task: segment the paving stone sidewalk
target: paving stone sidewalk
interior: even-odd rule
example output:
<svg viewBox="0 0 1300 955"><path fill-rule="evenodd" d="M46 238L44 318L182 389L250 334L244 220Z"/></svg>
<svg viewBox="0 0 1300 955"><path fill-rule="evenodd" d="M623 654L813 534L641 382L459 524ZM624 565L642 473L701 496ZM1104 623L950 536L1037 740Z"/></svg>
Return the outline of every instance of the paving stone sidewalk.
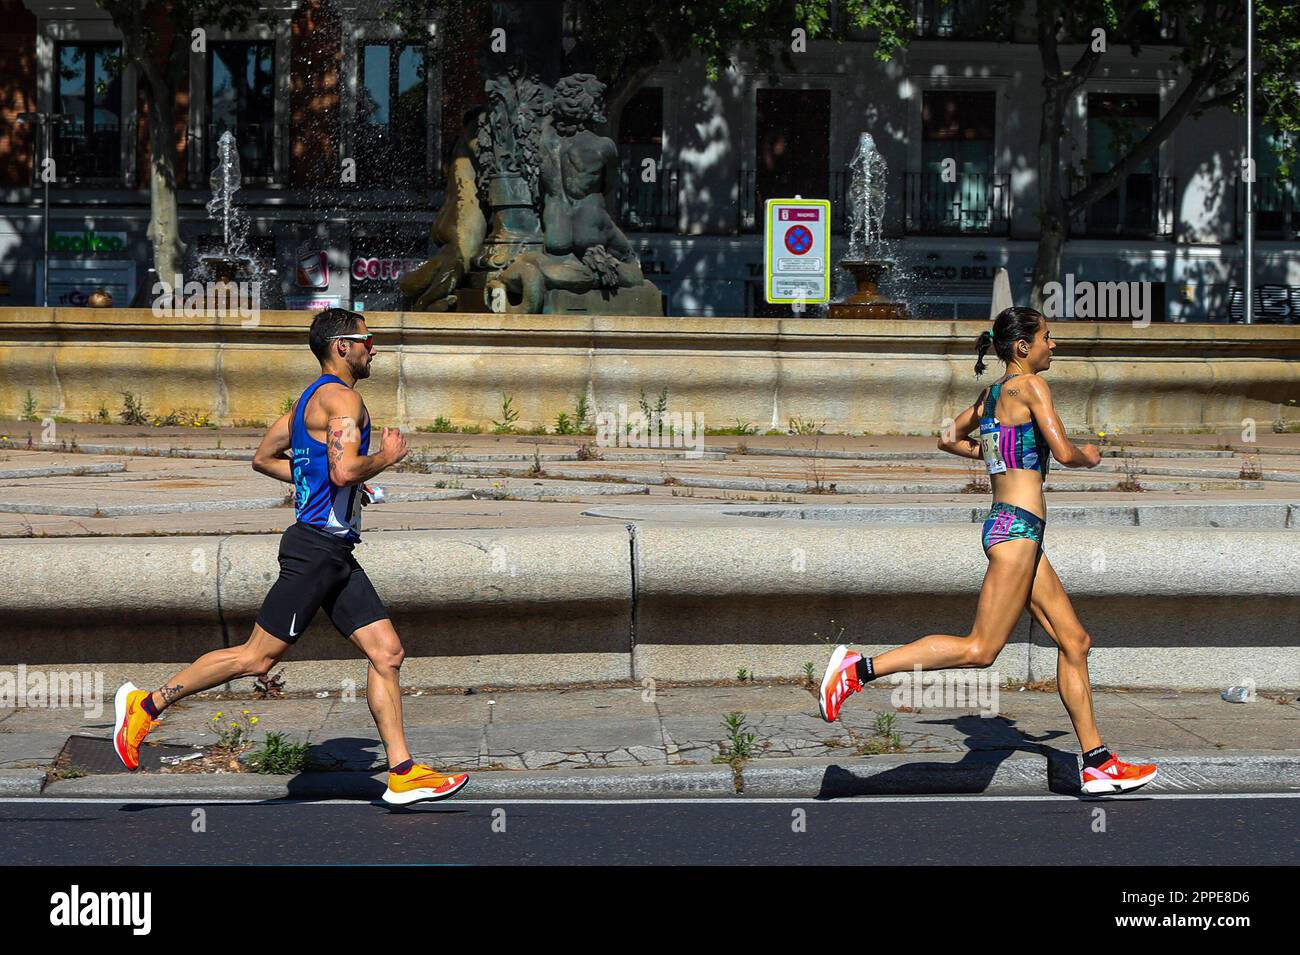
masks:
<svg viewBox="0 0 1300 955"><path fill-rule="evenodd" d="M714 687L641 687L484 691L468 695L429 691L403 697L409 745L417 757L440 767L486 770L580 769L708 765L729 746L725 715L744 713L743 734L753 734L753 759L826 757L842 760L871 759L880 748L879 718L891 716L903 758L988 751L1078 754L1078 743L1056 692L1002 687L989 707L895 709L892 687L871 687L850 701L836 724L827 724L818 717L815 696L807 689L784 684ZM1164 754L1246 751L1300 757L1300 705L1295 691L1260 692L1254 702L1234 705L1221 700L1216 692L1095 690L1094 705L1104 742L1127 760L1158 760ZM384 767L383 753L361 689L356 696L273 700L188 700L169 711L149 742L202 746L213 743L212 715L247 709L258 718L255 739L273 731L309 743L320 767L341 771L371 771ZM107 688L103 713L33 707L0 709L0 771L49 766L71 734L109 736L112 688Z"/></svg>

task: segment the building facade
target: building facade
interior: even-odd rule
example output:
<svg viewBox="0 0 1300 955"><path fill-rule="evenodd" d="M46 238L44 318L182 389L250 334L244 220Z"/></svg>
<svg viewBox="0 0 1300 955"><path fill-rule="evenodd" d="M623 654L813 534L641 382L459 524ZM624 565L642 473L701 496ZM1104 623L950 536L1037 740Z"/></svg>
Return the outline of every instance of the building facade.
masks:
<svg viewBox="0 0 1300 955"><path fill-rule="evenodd" d="M1031 20L986 29L974 0L916 0L916 38L893 59L881 62L869 35L809 43L792 55L796 69L771 74L743 51L717 81L709 82L702 63L664 64L623 109L616 131L624 168L618 213L670 315L788 315L763 300L762 207L769 197L830 198L834 223L832 255L846 246L848 164L863 132L871 134L888 167L885 226L896 267L886 289L907 302L916 317L987 319L993 274L1007 267L1016 301L1027 302L1037 245L1039 120L1043 84ZM420 41L399 34L376 16L377 4L341 0L273 0L264 19L235 34L207 30L174 101L181 225L187 243L209 244L218 230L205 207L220 134L235 135L244 183L235 200L250 221L249 246L274 266L288 307L395 308L397 276L431 253L428 232L441 200L442 169L467 109L481 100L482 81L473 45L448 43L434 19ZM117 305L136 304L151 283L146 119L135 68L119 66L123 39L94 0L0 0L6 27L0 64L0 305L41 304L57 305L81 305L92 288L108 287ZM1152 320L1210 322L1241 318L1244 120L1225 108L1185 120L1150 161L1073 223L1061 270L1077 282L1149 282ZM1067 165L1080 182L1101 173L1132 137L1160 117L1179 92L1171 61L1179 25L1153 22L1140 55L1117 48L1072 102ZM1256 130L1256 320L1294 322L1300 311L1300 219L1296 179L1279 174L1267 130ZM59 114L46 137L19 113ZM1082 45L1062 49L1066 62Z"/></svg>

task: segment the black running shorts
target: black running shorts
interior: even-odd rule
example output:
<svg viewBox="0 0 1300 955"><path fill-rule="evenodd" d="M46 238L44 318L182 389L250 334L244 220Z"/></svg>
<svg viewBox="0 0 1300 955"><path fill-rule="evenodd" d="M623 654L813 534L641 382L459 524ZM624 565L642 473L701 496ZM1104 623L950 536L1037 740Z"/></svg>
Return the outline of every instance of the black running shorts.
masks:
<svg viewBox="0 0 1300 955"><path fill-rule="evenodd" d="M302 523L295 523L284 532L279 549L280 575L265 598L256 623L275 637L292 644L307 627L319 608L323 608L339 632L346 637L361 627L389 617L389 613L352 553L355 545Z"/></svg>

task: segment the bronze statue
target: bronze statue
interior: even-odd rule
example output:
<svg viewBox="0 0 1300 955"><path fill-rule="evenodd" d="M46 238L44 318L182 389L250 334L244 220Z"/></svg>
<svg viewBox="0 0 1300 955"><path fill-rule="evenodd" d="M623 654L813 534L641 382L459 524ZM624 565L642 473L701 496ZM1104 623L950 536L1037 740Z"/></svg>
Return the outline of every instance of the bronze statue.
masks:
<svg viewBox="0 0 1300 955"><path fill-rule="evenodd" d="M455 306L459 298L455 291L470 268L472 259L480 251L487 229L486 219L478 201L476 162L477 142L468 132L477 129L479 110L471 110L464 118L465 128L455 144L448 172L446 198L431 227L432 240L440 246L438 253L415 270L401 276L399 286L413 309L424 311L445 311Z"/></svg>
<svg viewBox="0 0 1300 955"><path fill-rule="evenodd" d="M636 289L643 294L626 300L626 310L644 314L650 305L658 315L658 293L645 279L633 247L614 220L620 173L618 147L589 127L604 121L602 106L604 84L591 74L577 73L559 80L538 111L537 82L512 72L487 84L490 108L479 111L477 136L459 141L446 203L435 221L434 240L443 244L437 256L401 280L403 290L415 309L446 309L459 301L454 290L471 271L477 271L485 306L492 311L538 314L546 309L548 292L559 290L602 298L621 289ZM489 230L479 202L488 205L492 223ZM473 180L478 187L472 203L466 185ZM541 208L539 237L536 209Z"/></svg>

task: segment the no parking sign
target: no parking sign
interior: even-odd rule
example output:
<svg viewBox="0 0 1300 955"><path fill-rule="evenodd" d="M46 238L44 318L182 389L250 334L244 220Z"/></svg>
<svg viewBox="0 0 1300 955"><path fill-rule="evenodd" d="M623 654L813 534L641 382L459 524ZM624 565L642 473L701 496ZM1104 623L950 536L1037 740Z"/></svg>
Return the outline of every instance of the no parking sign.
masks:
<svg viewBox="0 0 1300 955"><path fill-rule="evenodd" d="M830 201L797 199L768 199L765 205L765 258L765 300L770 303L827 303L830 296Z"/></svg>

